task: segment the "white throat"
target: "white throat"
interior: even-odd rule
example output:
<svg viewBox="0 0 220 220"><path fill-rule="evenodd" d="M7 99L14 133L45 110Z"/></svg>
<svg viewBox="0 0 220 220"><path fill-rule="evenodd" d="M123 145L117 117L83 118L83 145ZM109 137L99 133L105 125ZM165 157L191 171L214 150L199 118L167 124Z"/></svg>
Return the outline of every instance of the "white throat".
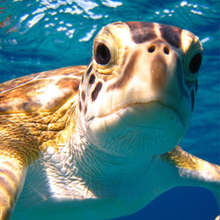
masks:
<svg viewBox="0 0 220 220"><path fill-rule="evenodd" d="M164 114L164 121L161 113L160 120L151 122L151 118L142 120L143 124L138 126L134 126L135 121L128 118L128 123L125 121L123 128L111 126L111 129L107 129L102 132L97 132L97 136L93 135L89 129L85 132L80 125L71 135L66 145L61 147L59 152L47 152L44 157L45 165L52 196L58 199L80 199L103 198L109 198L126 197L127 193L126 188L131 193L137 194L136 189L137 184L136 180L146 178L146 172L148 172L150 162L154 156L164 153L175 146L179 140L181 129L173 129L178 127L177 119L168 117L166 114L170 114L169 108ZM170 121L170 123L167 122L167 117ZM150 124L150 122L155 125Z"/></svg>

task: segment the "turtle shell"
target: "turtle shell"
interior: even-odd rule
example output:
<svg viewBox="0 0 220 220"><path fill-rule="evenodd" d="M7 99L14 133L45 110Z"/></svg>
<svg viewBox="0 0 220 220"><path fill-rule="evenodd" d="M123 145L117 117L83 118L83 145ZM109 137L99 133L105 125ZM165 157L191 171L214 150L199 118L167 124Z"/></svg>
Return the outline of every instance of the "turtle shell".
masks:
<svg viewBox="0 0 220 220"><path fill-rule="evenodd" d="M54 111L62 105L66 100L75 95L78 91L79 84L81 76L86 67L84 66L77 66L73 67L68 67L55 70L38 73L26 76L16 79L0 84L0 114L6 114L24 112L35 112Z"/></svg>

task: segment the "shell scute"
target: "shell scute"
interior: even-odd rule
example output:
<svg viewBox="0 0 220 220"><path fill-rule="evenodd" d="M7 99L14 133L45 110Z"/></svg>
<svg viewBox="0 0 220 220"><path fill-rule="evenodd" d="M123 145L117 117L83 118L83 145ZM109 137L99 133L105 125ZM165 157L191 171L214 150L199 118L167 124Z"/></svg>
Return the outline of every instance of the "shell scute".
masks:
<svg viewBox="0 0 220 220"><path fill-rule="evenodd" d="M39 73L33 74L16 79L0 84L0 114L14 113L27 112L35 112L54 111L65 103L70 97L75 96L78 92L79 83L82 75L86 68L85 66L77 66L73 67L68 67L50 71Z"/></svg>

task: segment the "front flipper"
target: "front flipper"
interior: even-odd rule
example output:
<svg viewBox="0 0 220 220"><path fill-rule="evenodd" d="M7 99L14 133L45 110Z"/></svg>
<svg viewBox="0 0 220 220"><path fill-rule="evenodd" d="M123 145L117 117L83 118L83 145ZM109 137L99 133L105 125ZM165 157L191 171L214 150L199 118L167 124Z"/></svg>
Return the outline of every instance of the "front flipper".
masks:
<svg viewBox="0 0 220 220"><path fill-rule="evenodd" d="M28 165L36 158L39 156L39 152L35 146L35 143L32 136L23 126L8 119L8 117L0 117L0 220L4 220L9 219L11 213L13 209L17 199L23 187L24 182Z"/></svg>
<svg viewBox="0 0 220 220"><path fill-rule="evenodd" d="M18 158L16 154L13 154L13 152L7 151L0 151L0 220L4 220L9 219L12 210L21 190L22 190L26 174L26 167L22 161Z"/></svg>
<svg viewBox="0 0 220 220"><path fill-rule="evenodd" d="M220 209L220 166L213 164L192 155L184 151L178 146L171 151L160 156L162 160L162 164L167 164L171 172L174 186L197 186L204 187L210 190L215 196L217 201Z"/></svg>

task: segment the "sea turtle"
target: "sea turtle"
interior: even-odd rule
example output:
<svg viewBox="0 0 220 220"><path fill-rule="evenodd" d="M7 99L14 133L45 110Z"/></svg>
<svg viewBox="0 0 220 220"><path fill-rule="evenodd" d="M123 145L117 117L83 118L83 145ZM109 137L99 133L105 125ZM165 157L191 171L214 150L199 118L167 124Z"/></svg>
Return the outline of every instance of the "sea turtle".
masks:
<svg viewBox="0 0 220 220"><path fill-rule="evenodd" d="M6 82L0 85L0 209L0 219L8 219L24 183L26 172L30 164L40 160L47 180L49 200L55 201L52 212L55 220L60 208L64 202L73 219L108 219L131 214L143 207L161 193L173 187L188 185L205 187L213 191L219 201L220 167L198 158L182 150L178 145L188 126L194 107L195 97L198 86L198 73L202 58L202 47L198 37L188 31L172 26L155 23L139 22L117 22L103 27L94 40L92 62L87 66L68 67L26 76ZM45 212L36 212L32 215L33 219L48 219Z"/></svg>

